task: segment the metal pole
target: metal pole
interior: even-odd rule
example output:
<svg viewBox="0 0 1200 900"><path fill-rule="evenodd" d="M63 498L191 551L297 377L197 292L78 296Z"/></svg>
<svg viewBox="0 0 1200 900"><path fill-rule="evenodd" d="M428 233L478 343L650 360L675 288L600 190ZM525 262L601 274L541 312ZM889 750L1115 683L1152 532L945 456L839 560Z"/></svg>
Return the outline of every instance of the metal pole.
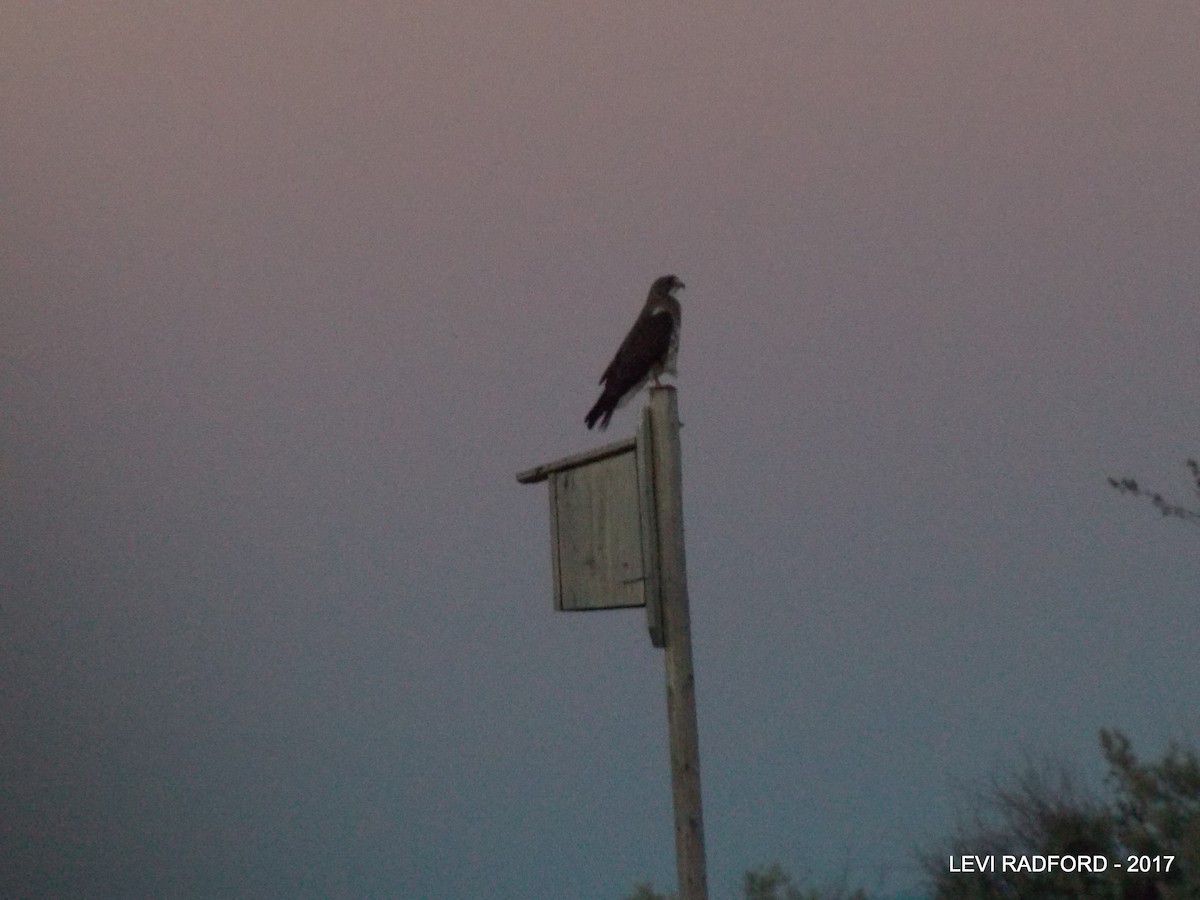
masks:
<svg viewBox="0 0 1200 900"><path fill-rule="evenodd" d="M679 896L679 900L708 900L700 777L699 748L683 528L681 458L676 391L670 386L651 389L650 396L655 493L658 516L662 608L670 756Z"/></svg>

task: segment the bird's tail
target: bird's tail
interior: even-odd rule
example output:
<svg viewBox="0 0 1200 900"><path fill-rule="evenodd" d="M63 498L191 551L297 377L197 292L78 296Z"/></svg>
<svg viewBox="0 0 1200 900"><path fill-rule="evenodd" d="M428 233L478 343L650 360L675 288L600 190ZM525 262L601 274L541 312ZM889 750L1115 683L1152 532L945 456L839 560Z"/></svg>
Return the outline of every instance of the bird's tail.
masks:
<svg viewBox="0 0 1200 900"><path fill-rule="evenodd" d="M586 416L584 421L590 431L599 419L599 430L606 430L613 413L614 408L610 401L606 403L608 399L606 395L602 395Z"/></svg>

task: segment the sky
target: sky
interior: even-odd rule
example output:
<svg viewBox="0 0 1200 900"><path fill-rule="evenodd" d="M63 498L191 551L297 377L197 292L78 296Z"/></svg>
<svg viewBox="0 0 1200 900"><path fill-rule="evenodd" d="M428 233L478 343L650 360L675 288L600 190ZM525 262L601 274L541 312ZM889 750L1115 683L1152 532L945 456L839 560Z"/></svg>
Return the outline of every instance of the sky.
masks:
<svg viewBox="0 0 1200 900"><path fill-rule="evenodd" d="M1172 739L1199 743L1198 531L1108 487L1105 476L1128 476L1191 503L1184 459L1198 454L1196 312L1200 281L1200 9L1191 4L749 3L0 3L0 735L0 894L31 896L621 898L638 880L674 881L663 665L639 609L575 615L553 611L546 487L517 485L515 472L633 433L636 401L601 436L583 427L601 373L657 275L686 281L679 370L687 550L711 896L735 898L745 869L777 861L806 885L851 883L888 896L920 884L914 852L940 848L953 829L963 788L1034 755L1059 756L1102 785L1097 730L1117 726L1151 759Z"/></svg>

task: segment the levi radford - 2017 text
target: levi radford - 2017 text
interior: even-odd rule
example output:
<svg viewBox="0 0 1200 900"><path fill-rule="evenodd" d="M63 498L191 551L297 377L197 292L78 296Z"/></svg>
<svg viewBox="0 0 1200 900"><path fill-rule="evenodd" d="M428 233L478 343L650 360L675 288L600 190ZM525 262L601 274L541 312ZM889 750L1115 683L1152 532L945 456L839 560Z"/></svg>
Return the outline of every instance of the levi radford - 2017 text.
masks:
<svg viewBox="0 0 1200 900"><path fill-rule="evenodd" d="M949 872L953 874L980 873L1003 873L1104 872L1111 868L1132 873L1169 873L1175 856L1161 856L1131 855L1122 860L1111 860L1103 855L1068 855L1008 854L1000 855L991 854L987 855L962 855L949 857Z"/></svg>

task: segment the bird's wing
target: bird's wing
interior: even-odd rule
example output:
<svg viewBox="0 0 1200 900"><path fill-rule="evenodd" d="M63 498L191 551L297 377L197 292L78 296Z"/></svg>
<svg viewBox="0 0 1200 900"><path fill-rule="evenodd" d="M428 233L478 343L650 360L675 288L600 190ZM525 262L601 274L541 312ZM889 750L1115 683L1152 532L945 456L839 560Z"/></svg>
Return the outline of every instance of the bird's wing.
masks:
<svg viewBox="0 0 1200 900"><path fill-rule="evenodd" d="M654 366L664 360L669 350L674 324L674 320L669 310L661 308L647 308L637 319L601 377L600 383L606 385L606 390L621 395L629 388L643 381Z"/></svg>

